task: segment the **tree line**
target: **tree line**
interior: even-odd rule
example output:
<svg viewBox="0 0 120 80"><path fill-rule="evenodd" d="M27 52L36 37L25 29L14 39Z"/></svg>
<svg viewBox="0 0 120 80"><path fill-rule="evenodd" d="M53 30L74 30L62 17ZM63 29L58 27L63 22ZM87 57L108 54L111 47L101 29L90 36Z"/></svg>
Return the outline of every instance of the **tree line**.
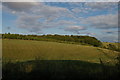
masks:
<svg viewBox="0 0 120 80"><path fill-rule="evenodd" d="M94 37L86 36L72 35L60 35L56 34L52 35L51 34L43 35L26 35L16 34L4 33L6 34L2 34L2 38L5 39L15 39L30 40L45 41L55 41L66 42L70 42L79 43L91 45L97 47L103 46L102 45L101 41L97 39Z"/></svg>

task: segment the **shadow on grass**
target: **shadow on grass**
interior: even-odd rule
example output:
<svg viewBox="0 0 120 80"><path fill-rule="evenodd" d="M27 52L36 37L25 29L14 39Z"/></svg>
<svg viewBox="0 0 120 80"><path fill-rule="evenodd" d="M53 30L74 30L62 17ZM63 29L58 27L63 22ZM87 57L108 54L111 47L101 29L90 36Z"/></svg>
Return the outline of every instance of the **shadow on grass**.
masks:
<svg viewBox="0 0 120 80"><path fill-rule="evenodd" d="M116 69L114 67L108 66L106 66L103 70L103 66L100 65L102 64L91 63L82 61L72 60L32 60L34 61L20 62L14 63L10 62L3 64L3 67L2 80L118 80L119 76Z"/></svg>

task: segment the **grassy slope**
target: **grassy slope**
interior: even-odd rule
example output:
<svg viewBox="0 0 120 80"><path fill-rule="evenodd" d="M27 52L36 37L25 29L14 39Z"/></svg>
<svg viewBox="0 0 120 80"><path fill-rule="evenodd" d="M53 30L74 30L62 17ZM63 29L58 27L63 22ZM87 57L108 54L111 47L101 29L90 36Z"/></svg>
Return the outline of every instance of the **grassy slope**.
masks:
<svg viewBox="0 0 120 80"><path fill-rule="evenodd" d="M118 43L107 42L103 42L103 47L104 45L107 49L108 48L107 45L111 44L116 46L118 49L118 47L120 44Z"/></svg>
<svg viewBox="0 0 120 80"><path fill-rule="evenodd" d="M18 60L21 61L28 60L32 60L36 58L37 57L38 57L45 60L80 60L92 62L99 62L99 58L101 57L106 59L106 57L99 51L97 47L87 46L83 45L69 44L53 42L37 41L20 40L12 40L4 39L3 42L3 60L16 60L14 61ZM104 49L104 51L108 51L106 50Z"/></svg>

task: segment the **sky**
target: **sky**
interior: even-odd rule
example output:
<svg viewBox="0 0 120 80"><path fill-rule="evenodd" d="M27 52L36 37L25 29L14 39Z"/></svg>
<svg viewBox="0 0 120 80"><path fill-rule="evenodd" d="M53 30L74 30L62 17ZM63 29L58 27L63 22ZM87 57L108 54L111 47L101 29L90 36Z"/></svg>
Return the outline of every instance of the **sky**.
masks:
<svg viewBox="0 0 120 80"><path fill-rule="evenodd" d="M35 34L39 35L44 34L51 34L70 35L87 35L95 37L102 41L109 42L114 42L118 41L118 3L114 2L3 2L0 6L2 5L2 14L1 12L2 16L0 16L2 19L2 24L2 31L0 31L0 32L4 33L8 33L8 32L12 33L21 34ZM1 6L0 8L1 10Z"/></svg>

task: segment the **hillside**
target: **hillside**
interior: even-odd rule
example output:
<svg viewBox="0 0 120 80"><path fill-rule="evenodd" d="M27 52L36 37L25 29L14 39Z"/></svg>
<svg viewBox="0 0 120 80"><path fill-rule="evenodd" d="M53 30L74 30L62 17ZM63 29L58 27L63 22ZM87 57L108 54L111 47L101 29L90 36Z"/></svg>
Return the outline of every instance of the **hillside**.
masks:
<svg viewBox="0 0 120 80"><path fill-rule="evenodd" d="M60 43L54 42L39 41L25 40L21 40L7 39L3 39L3 61L8 60L18 61L35 60L33 59L38 58L44 60L79 60L91 62L99 62L99 58L107 59L107 57L98 49L103 49L101 50L108 52L109 50L96 47L90 46L81 45L73 44Z"/></svg>
<svg viewBox="0 0 120 80"><path fill-rule="evenodd" d="M106 46L104 47L108 48L108 45L111 44L118 48L120 44L120 43L116 43L108 42L102 42L103 46Z"/></svg>

